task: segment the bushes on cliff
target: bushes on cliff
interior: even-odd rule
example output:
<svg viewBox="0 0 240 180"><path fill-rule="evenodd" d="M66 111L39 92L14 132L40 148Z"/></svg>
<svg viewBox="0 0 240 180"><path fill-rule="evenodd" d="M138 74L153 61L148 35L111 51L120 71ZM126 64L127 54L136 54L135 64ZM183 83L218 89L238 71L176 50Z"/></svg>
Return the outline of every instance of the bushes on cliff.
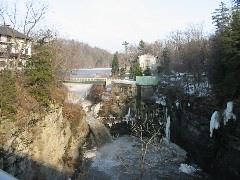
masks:
<svg viewBox="0 0 240 180"><path fill-rule="evenodd" d="M28 60L27 67L25 73L25 85L29 90L31 94L41 105L46 106L48 105L50 98L50 91L54 81L53 71L52 62L53 54L51 50L52 49L47 46L49 45L41 45L37 47L36 46L35 52L29 61Z"/></svg>
<svg viewBox="0 0 240 180"><path fill-rule="evenodd" d="M101 85L93 85L90 90L89 95L88 93L87 99L91 101L93 104L97 104L97 103L101 102L102 98L102 95L104 91L104 87Z"/></svg>
<svg viewBox="0 0 240 180"><path fill-rule="evenodd" d="M4 118L12 119L14 118L16 113L16 109L14 106L14 105L16 101L17 92L16 91L16 86L15 75L13 75L10 71L6 71L0 71L0 120Z"/></svg>

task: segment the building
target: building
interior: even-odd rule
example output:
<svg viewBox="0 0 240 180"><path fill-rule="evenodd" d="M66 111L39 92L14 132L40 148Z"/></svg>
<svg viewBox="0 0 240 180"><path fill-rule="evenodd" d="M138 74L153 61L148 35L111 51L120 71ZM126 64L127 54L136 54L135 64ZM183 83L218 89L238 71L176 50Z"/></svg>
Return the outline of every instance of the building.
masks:
<svg viewBox="0 0 240 180"><path fill-rule="evenodd" d="M136 88L136 81L126 80L113 80L112 83L112 92L113 94L121 92L122 93L127 96L131 97L135 97L137 95Z"/></svg>
<svg viewBox="0 0 240 180"><path fill-rule="evenodd" d="M31 56L31 42L29 38L25 35L24 34L13 29L9 26L7 25L4 25L0 26L0 70L7 69L12 69L15 67L19 68L17 69L22 69L26 64L26 62L27 58ZM20 57L19 61L16 60ZM18 64L15 63L19 62L18 63Z"/></svg>
<svg viewBox="0 0 240 180"><path fill-rule="evenodd" d="M157 67L156 68L157 64L156 66L157 62L157 58L155 56L148 54L143 55L139 56L139 64L141 68L143 71L148 67L152 70L150 71L155 71Z"/></svg>
<svg viewBox="0 0 240 180"><path fill-rule="evenodd" d="M153 76L136 76L136 82L138 93L137 91L138 95L138 98L142 101L151 100L151 98L154 94L154 93L156 90L157 86L159 83L159 79L157 77Z"/></svg>

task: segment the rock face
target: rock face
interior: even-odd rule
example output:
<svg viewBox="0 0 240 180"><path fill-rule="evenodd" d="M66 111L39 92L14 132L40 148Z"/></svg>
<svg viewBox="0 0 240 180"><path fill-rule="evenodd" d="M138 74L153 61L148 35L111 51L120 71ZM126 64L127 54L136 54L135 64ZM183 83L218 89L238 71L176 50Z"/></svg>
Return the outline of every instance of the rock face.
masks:
<svg viewBox="0 0 240 180"><path fill-rule="evenodd" d="M74 165L77 163L79 156L79 149L84 142L85 138L89 132L87 123L83 120L79 121L79 123L74 125L74 131L71 122L63 117L63 108L60 106L52 105L44 116L37 113L33 113L29 115L29 118L24 127L19 128L12 123L7 122L3 122L0 128L2 132L0 133L1 138L5 138L5 141L1 142L0 151L0 156L3 162L3 169L9 173L20 179L66 179L67 176L71 175L74 169Z"/></svg>
<svg viewBox="0 0 240 180"><path fill-rule="evenodd" d="M171 130L171 140L177 144L181 146L188 152L189 156L201 166L204 170L209 172L216 176L220 179L240 179L240 121L239 117L240 113L236 111L240 108L238 107L234 110L237 118L235 121L231 120L224 126L224 122L222 121L219 129L214 129L213 135L212 139L209 134L210 134L209 125L210 127L211 114L216 110L211 100L202 99L201 101L195 99L191 101L196 102L194 107L194 103L190 108L187 104L189 103L186 101L181 101L181 108L176 108L172 109Z"/></svg>

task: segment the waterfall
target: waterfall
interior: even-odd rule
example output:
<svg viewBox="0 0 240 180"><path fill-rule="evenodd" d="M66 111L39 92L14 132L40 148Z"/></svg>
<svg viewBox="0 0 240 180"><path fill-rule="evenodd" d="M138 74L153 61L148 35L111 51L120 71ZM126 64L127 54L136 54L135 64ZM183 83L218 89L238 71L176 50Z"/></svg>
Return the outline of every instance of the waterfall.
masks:
<svg viewBox="0 0 240 180"><path fill-rule="evenodd" d="M92 105L90 101L88 101L85 99L87 96L92 86L92 84L85 84L69 83L65 83L65 85L68 89L68 100L70 103L79 104L82 106L87 115L86 120L92 133L94 137L94 139L98 147L99 147L106 143L111 142L111 136L109 131L100 121L97 117L98 115L99 109L101 108L101 104L98 104L94 106L90 109L91 105Z"/></svg>
<svg viewBox="0 0 240 180"><path fill-rule="evenodd" d="M93 113L89 113L91 114L87 116L87 121L91 131L94 137L94 139L98 147L100 147L105 144L111 142L112 138L111 140L111 135L108 129L100 122L92 116L90 115Z"/></svg>

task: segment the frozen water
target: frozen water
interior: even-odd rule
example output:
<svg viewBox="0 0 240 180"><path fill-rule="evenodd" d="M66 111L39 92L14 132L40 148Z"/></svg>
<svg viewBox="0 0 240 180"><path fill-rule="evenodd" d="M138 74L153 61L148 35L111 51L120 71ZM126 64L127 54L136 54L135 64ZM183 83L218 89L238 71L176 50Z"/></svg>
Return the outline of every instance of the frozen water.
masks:
<svg viewBox="0 0 240 180"><path fill-rule="evenodd" d="M188 173L195 172L196 168L188 165L180 165L185 161L186 155L185 151L175 144L168 142L168 140L164 138L162 139L161 143L156 144L152 143L149 144L146 151L146 155L144 161L140 161L146 146L139 139L135 137L123 136L116 139L110 143L106 144L101 148L97 152L96 159L92 163L89 170L90 179L94 179L123 180L130 179L128 180L139 179L141 175L143 179L147 180L154 179L184 179L193 180L197 178L194 174L189 175ZM141 164L143 164L143 169L141 169ZM202 179L199 175L197 179Z"/></svg>
<svg viewBox="0 0 240 180"><path fill-rule="evenodd" d="M170 142L170 115L169 117L168 115L167 120L165 131L166 135L166 139Z"/></svg>
<svg viewBox="0 0 240 180"><path fill-rule="evenodd" d="M216 111L212 114L210 124L210 137L212 137L214 129L219 129L220 127L220 117L221 119L220 114L218 111Z"/></svg>

